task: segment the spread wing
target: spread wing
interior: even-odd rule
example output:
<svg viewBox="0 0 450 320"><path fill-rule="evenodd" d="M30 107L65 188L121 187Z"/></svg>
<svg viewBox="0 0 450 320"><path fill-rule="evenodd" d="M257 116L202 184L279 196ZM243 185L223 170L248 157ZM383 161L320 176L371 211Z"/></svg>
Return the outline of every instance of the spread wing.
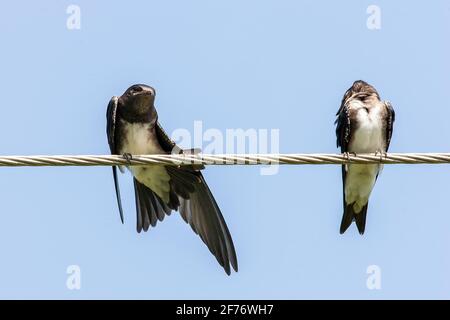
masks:
<svg viewBox="0 0 450 320"><path fill-rule="evenodd" d="M113 96L108 104L106 117L107 119L107 127L106 129L107 133L108 143L110 147L111 154L117 154L116 147L116 115L118 103L118 97ZM120 191L118 182L117 171L117 166L112 166L114 182L115 186L116 196L119 209L121 221L124 222L122 205L121 200Z"/></svg>
<svg viewBox="0 0 450 320"><path fill-rule="evenodd" d="M387 101L386 100L385 105L387 109L387 113L386 132L386 152L388 151L391 140L392 135L393 131L393 126L395 119L395 112L390 102Z"/></svg>
<svg viewBox="0 0 450 320"><path fill-rule="evenodd" d="M170 209L159 196L155 194L152 190L141 183L134 177L134 184L136 205L137 217L137 232L139 233L143 230L147 232L150 226L155 227L158 220L162 222L165 216L171 214L171 207Z"/></svg>
<svg viewBox="0 0 450 320"><path fill-rule="evenodd" d="M173 148L176 147L175 141L174 143L167 134L162 127L158 121L156 124L156 133L158 141L165 152L171 153Z"/></svg>
<svg viewBox="0 0 450 320"><path fill-rule="evenodd" d="M238 268L236 254L233 242L229 231L223 216L205 180L200 171L205 166L199 165L178 167L174 166L167 166L166 169L171 178L171 193L177 197L171 196L171 203L168 204L170 208L176 207L185 221L189 224L194 232L198 234L222 267L230 275L230 263L236 272ZM157 123L156 130L159 143L164 150L169 153L177 146L163 130L159 123Z"/></svg>

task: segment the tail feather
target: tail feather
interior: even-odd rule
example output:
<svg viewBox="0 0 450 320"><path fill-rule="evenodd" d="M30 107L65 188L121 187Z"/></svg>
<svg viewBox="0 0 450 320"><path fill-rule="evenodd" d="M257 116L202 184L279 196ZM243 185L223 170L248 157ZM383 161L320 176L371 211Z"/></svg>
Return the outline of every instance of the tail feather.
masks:
<svg viewBox="0 0 450 320"><path fill-rule="evenodd" d="M346 231L353 221L355 221L358 230L361 235L363 235L365 231L366 217L367 216L368 202L362 209L360 212L356 213L355 212L353 208L353 204L347 205L345 205L344 211L341 223L340 229L340 233L342 234Z"/></svg>
<svg viewBox="0 0 450 320"><path fill-rule="evenodd" d="M137 231L139 234L142 230L147 232L150 226L156 226L158 220L163 222L165 215L170 215L171 209L164 203L162 199L157 196L154 192L143 184L139 182L135 177L134 180L135 194L137 217Z"/></svg>
<svg viewBox="0 0 450 320"><path fill-rule="evenodd" d="M364 234L366 222L366 217L367 213L368 203L367 203L358 214L355 214L355 222L357 226L359 232L362 236Z"/></svg>
<svg viewBox="0 0 450 320"><path fill-rule="evenodd" d="M353 212L352 206L346 205L348 206L345 206L343 215L340 228L340 234L346 233L345 232L351 224L353 220L354 213Z"/></svg>

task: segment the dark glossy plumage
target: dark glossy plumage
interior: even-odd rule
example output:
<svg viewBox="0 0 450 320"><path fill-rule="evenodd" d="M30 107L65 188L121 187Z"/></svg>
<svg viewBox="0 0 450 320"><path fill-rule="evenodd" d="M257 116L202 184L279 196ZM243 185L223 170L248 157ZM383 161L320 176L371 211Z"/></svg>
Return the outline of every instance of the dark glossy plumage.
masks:
<svg viewBox="0 0 450 320"><path fill-rule="evenodd" d="M200 165L178 167L174 166L163 166L159 175L170 178L167 183L168 194L165 202L155 191L145 185L145 181L139 181L139 178L154 174L155 169L151 167L139 167L139 174L134 177L137 218L137 232L147 231L150 226L154 226L173 210L179 211L182 217L200 237L223 268L227 274L231 273L230 264L236 272L238 268L235 249L231 236L220 210L200 170L205 168ZM138 133L143 136L148 135L148 141L155 144L154 148L159 148L161 152L169 154L174 150L182 152L164 131L157 120L157 114L154 108L152 99L147 111L143 111L143 104L138 98L140 91L130 94L132 86L119 98L113 97L108 105L107 116L107 130L108 140L112 154L120 154L129 144L135 142L126 139L130 127L137 123L143 126ZM118 205L122 217L122 210L119 187L117 181L117 169L113 167L114 180ZM132 103L140 103L141 107L136 107ZM144 86L144 91L149 91L148 86ZM151 87L152 94L154 98L154 91ZM140 114L135 114L135 110Z"/></svg>
<svg viewBox="0 0 450 320"><path fill-rule="evenodd" d="M354 152L358 149L357 142L354 141L355 133L362 124L358 117L359 108L366 109L368 115L374 107L381 111L379 117L383 134L384 143L381 150L371 150L368 152L374 152L378 151L387 152L391 140L395 118L395 112L389 102L381 102L379 95L375 88L363 81L360 80L355 82L346 92L342 100L341 105L336 115L336 130L337 146L341 148L341 153L350 153ZM350 203L346 203L346 184L353 181L347 181L348 170L352 167L343 164L342 169L343 193L343 215L340 228L340 234L344 233L354 220L360 234L363 234L365 230L366 218L368 206L368 201L362 206L360 211L355 211L355 207L354 202ZM378 172L375 177L375 182L378 176ZM376 144L376 142L371 143Z"/></svg>

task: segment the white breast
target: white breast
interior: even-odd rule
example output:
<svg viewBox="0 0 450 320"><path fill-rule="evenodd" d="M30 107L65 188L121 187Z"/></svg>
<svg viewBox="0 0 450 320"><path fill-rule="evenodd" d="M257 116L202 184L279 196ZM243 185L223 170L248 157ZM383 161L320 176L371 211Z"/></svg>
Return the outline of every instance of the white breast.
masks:
<svg viewBox="0 0 450 320"><path fill-rule="evenodd" d="M123 120L122 119L125 130L124 131L125 136L122 148L119 150L120 154L128 153L134 155L157 154L164 154L166 153L161 147L157 139L156 134L151 132L148 124L134 123L129 123ZM129 168L135 178L140 182L156 193L164 202L169 203L169 198L170 186L169 184L170 178L164 166L135 166Z"/></svg>
<svg viewBox="0 0 450 320"><path fill-rule="evenodd" d="M349 145L349 152L362 153L372 153L385 151L385 145L382 118L382 104L375 106L367 110L361 102L355 101L352 106L357 114L357 122L356 129L353 133L353 136ZM371 192L373 188L378 174L383 166L379 164L364 165L358 164L346 165L347 174L345 188L345 199L348 204L353 203L354 211L359 213L363 206L367 204Z"/></svg>
<svg viewBox="0 0 450 320"><path fill-rule="evenodd" d="M347 166L347 174L345 188L345 200L347 204L354 203L354 208L355 212L359 212L365 204L367 204L370 195L375 183L377 174L378 174L382 165L376 164L365 165L361 164L351 164Z"/></svg>
<svg viewBox="0 0 450 320"><path fill-rule="evenodd" d="M129 123L123 120L122 119L125 130L124 142L121 150L119 151L121 154L128 153L135 155L152 154L159 154L164 153L157 140L155 134L151 134L150 129L148 124L136 123Z"/></svg>
<svg viewBox="0 0 450 320"><path fill-rule="evenodd" d="M385 145L383 130L383 125L381 115L381 107L376 107L370 108L368 112L363 106L357 108L357 118L358 124L355 131L353 133L353 137L349 146L349 151L357 153L373 153L379 151L384 151Z"/></svg>

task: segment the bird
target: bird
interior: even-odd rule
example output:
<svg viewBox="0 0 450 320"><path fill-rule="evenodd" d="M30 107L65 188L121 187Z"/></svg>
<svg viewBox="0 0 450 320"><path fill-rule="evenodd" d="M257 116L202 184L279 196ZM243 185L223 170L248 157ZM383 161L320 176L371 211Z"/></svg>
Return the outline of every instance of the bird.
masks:
<svg viewBox="0 0 450 320"><path fill-rule="evenodd" d="M341 105L336 115L336 128L337 146L348 158L350 154L365 153L375 153L381 157L386 155L390 145L395 117L395 111L389 101L381 101L379 94L373 86L362 80L358 80L347 90L342 100ZM360 234L363 235L365 231L366 220L369 197L383 166L379 164L342 164L343 200L343 215L340 227L340 233L343 234L354 220Z"/></svg>
<svg viewBox="0 0 450 320"><path fill-rule="evenodd" d="M127 166L133 177L137 218L137 232L148 231L150 226L155 227L158 221L163 221L166 215L170 215L172 210L178 211L184 220L203 241L227 274L231 274L231 266L237 273L238 267L236 252L230 232L219 207L201 172L203 165L194 164L187 166L172 166L168 165L148 166ZM107 136L111 154L121 155L130 162L132 155L181 153L193 152L191 150L182 150L170 139L158 121L158 115L154 104L155 100L155 89L145 84L136 84L131 86L119 97L113 96L109 102L107 109ZM120 191L118 181L117 166L112 166L117 203L122 223L124 222ZM119 166L120 172L124 172L123 166Z"/></svg>

